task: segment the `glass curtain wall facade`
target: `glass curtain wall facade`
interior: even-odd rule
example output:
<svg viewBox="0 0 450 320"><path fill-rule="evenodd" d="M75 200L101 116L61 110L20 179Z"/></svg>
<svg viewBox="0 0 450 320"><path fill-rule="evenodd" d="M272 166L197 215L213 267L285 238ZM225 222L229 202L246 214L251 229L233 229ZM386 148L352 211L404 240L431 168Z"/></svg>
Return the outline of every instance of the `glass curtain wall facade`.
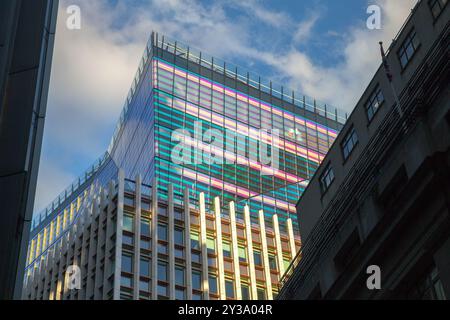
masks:
<svg viewBox="0 0 450 320"><path fill-rule="evenodd" d="M345 119L337 110L302 95L286 90L232 65L154 33L151 38L128 99L125 110L110 148L112 156L119 167L124 168L128 178L142 172L145 182L150 183L155 176L160 184L162 198L167 192L167 184L173 183L175 195L181 196L185 187L191 188L195 199L201 191L206 195L207 211L212 204L212 199L218 196L222 203L236 202L239 210L249 203L253 209L252 219L256 219L258 210L264 210L270 224L270 216L277 212L282 225L292 213L295 218L295 203L333 142ZM276 130L279 134L275 167L273 162L268 164L252 157L252 144L260 148L263 143L270 143L274 138L264 130ZM180 164L173 161L172 154L180 141L174 140L173 135L178 130L183 130L188 139L183 140L183 145L193 149L188 162ZM211 147L207 135L212 130L222 133L221 147ZM223 160L217 164L206 160L213 154ZM297 220L293 225L297 231Z"/></svg>

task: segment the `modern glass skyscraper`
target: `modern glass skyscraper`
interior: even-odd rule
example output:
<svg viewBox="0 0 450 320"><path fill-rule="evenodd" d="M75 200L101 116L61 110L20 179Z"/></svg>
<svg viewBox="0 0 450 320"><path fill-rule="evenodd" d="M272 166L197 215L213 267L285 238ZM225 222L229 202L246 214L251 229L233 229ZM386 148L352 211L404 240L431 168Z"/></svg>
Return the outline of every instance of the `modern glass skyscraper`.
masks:
<svg viewBox="0 0 450 320"><path fill-rule="evenodd" d="M346 118L337 110L315 100L278 86L242 69L184 45L153 33L147 45L108 151L102 159L68 189L37 218L33 225L28 262L28 269L36 265L47 250L77 223L77 214L92 185L104 186L118 175L119 168L123 170L125 178L133 180L140 175L143 184L151 185L157 182L157 199L168 202L169 185L173 186L173 205L183 205L184 190L189 189L190 206L199 210L200 192L205 196L206 214L212 213L217 200L226 205L231 202L235 203L237 219L243 218L244 206L250 207L249 217L253 223L259 223L259 212L264 212L268 228L272 227L272 215L277 214L281 231L287 235L290 216L295 217L295 203L333 142ZM293 217L292 222L295 234L298 227L298 220Z"/></svg>
<svg viewBox="0 0 450 320"><path fill-rule="evenodd" d="M295 203L333 142L345 118L340 115L336 109L263 80L258 76L172 40L159 36L155 33L151 38L130 93L124 113L110 148L110 153L118 167L124 168L127 176L133 177L138 173L143 174L145 183L150 183L154 177L159 181L162 189L170 182L174 184L175 194L181 196L183 187L188 186L196 193L205 192L207 203L211 204L214 197L219 196L223 204L234 200L240 210L246 202L256 211L263 209L269 217L274 213L278 214L282 223L295 211ZM274 142L272 133L267 133L268 128L279 133L272 162L266 163L254 156L251 146ZM189 160L182 164L173 162L173 152L180 141L174 139L173 133L182 129L188 138L183 140L184 150L192 147ZM212 139L207 134L213 130L222 134L219 146L212 152L209 143ZM223 160L218 163L207 163L212 153ZM162 197L168 190L161 190ZM200 153L206 154L202 160Z"/></svg>

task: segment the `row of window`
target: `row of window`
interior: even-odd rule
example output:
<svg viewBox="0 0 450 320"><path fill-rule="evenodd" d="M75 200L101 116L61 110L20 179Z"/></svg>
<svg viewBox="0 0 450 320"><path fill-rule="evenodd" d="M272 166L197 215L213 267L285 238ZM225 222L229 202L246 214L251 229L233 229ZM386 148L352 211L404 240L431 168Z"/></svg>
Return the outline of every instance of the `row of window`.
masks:
<svg viewBox="0 0 450 320"><path fill-rule="evenodd" d="M398 49L397 54L401 68L404 70L410 62L420 46L419 40L415 30L413 28L406 37ZM365 113L370 124L380 107L385 101L385 99L380 87L377 85L365 103ZM358 136L354 127L351 127L342 141L341 146L342 156L346 161L358 143ZM335 176L331 163L329 163L324 170L319 179L320 187L323 195L328 190L334 180ZM428 4L429 4L433 17L437 20L447 4L448 0L429 0Z"/></svg>

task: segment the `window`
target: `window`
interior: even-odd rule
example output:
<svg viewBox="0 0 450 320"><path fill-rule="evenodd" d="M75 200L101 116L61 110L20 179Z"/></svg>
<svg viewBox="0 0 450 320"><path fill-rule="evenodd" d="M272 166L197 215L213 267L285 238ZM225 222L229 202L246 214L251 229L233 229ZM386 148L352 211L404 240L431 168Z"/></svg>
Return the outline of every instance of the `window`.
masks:
<svg viewBox="0 0 450 320"><path fill-rule="evenodd" d="M185 289L183 289L177 288L175 292L175 299L178 300L184 300L186 299L185 294Z"/></svg>
<svg viewBox="0 0 450 320"><path fill-rule="evenodd" d="M226 297L230 298L234 298L234 285L232 280L227 280L225 281Z"/></svg>
<svg viewBox="0 0 450 320"><path fill-rule="evenodd" d="M257 289L257 294L258 300L265 300L266 298L266 294L264 289L260 288Z"/></svg>
<svg viewBox="0 0 450 320"><path fill-rule="evenodd" d="M168 279L168 270L167 263L163 262L159 261L161 262L158 262L158 280L161 281L167 281Z"/></svg>
<svg viewBox="0 0 450 320"><path fill-rule="evenodd" d="M123 238L123 244L132 246L134 242L133 238L134 237L126 234L123 234L122 240Z"/></svg>
<svg viewBox="0 0 450 320"><path fill-rule="evenodd" d="M380 88L377 86L367 101L365 106L366 110L367 117L369 122L371 121L381 105L384 101L384 97Z"/></svg>
<svg viewBox="0 0 450 320"><path fill-rule="evenodd" d="M201 273L198 271L193 271L192 274L192 285L193 289L200 290L201 290L202 286L201 285Z"/></svg>
<svg viewBox="0 0 450 320"><path fill-rule="evenodd" d="M405 69L417 50L420 44L418 38L414 29L408 34L408 35L400 47L398 51L398 55L402 69Z"/></svg>
<svg viewBox="0 0 450 320"><path fill-rule="evenodd" d="M150 292L150 282L147 280L140 280L139 285L140 292L141 291Z"/></svg>
<svg viewBox="0 0 450 320"><path fill-rule="evenodd" d="M184 233L182 229L180 229L176 228L174 234L175 244L179 245L183 245L184 243Z"/></svg>
<svg viewBox="0 0 450 320"><path fill-rule="evenodd" d="M133 216L126 214L123 217L123 230L131 232L133 232L134 228L133 227L134 223L134 219Z"/></svg>
<svg viewBox="0 0 450 320"><path fill-rule="evenodd" d="M144 218L142 219L141 220L141 235L145 236L150 237L150 223L149 219Z"/></svg>
<svg viewBox="0 0 450 320"><path fill-rule="evenodd" d="M269 254L269 265L271 270L277 270L277 264L275 256L273 254Z"/></svg>
<svg viewBox="0 0 450 320"><path fill-rule="evenodd" d="M158 294L159 296L163 296L167 297L168 295L168 287L165 285L159 284L158 287Z"/></svg>
<svg viewBox="0 0 450 320"><path fill-rule="evenodd" d="M175 208L174 211L174 215L175 219L182 220L183 220L183 210L178 208Z"/></svg>
<svg viewBox="0 0 450 320"><path fill-rule="evenodd" d="M134 197L126 196L124 198L124 205L131 207L134 207Z"/></svg>
<svg viewBox="0 0 450 320"><path fill-rule="evenodd" d="M130 254L122 254L121 269L123 272L132 273L133 271L133 256Z"/></svg>
<svg viewBox="0 0 450 320"><path fill-rule="evenodd" d="M159 224L158 227L158 239L166 241L168 240L167 227L167 225Z"/></svg>
<svg viewBox="0 0 450 320"><path fill-rule="evenodd" d="M202 300L202 294L197 293L193 293L192 296L192 300Z"/></svg>
<svg viewBox="0 0 450 320"><path fill-rule="evenodd" d="M218 293L217 286L217 280L216 276L212 275L209 275L209 289L210 293L216 294Z"/></svg>
<svg viewBox="0 0 450 320"><path fill-rule="evenodd" d="M354 127L352 127L345 137L341 144L342 153L345 161L349 156L357 144L358 143L358 139L356 131Z"/></svg>
<svg viewBox="0 0 450 320"><path fill-rule="evenodd" d="M167 207L165 206L159 206L158 209L158 214L160 215L167 216Z"/></svg>
<svg viewBox="0 0 450 320"><path fill-rule="evenodd" d="M239 261L242 262L246 262L247 259L246 254L246 249L243 247L238 247L239 257Z"/></svg>
<svg viewBox="0 0 450 320"><path fill-rule="evenodd" d="M141 239L140 243L141 249L150 250L150 245L151 247L150 241L148 240Z"/></svg>
<svg viewBox="0 0 450 320"><path fill-rule="evenodd" d="M132 278L128 276L121 276L121 286L132 288Z"/></svg>
<svg viewBox="0 0 450 320"><path fill-rule="evenodd" d="M325 193L328 189L334 180L335 177L334 174L333 170L330 164L329 163L320 177L320 184L322 192L323 193Z"/></svg>
<svg viewBox="0 0 450 320"><path fill-rule="evenodd" d="M223 256L229 258L231 258L231 244L229 243L223 243Z"/></svg>
<svg viewBox="0 0 450 320"><path fill-rule="evenodd" d="M147 259L145 259L141 258L140 263L140 275L142 276L149 277L150 275L150 261Z"/></svg>
<svg viewBox="0 0 450 320"><path fill-rule="evenodd" d="M199 242L199 236L200 235L196 234L191 233L191 248L194 249L198 250L200 249Z"/></svg>
<svg viewBox="0 0 450 320"><path fill-rule="evenodd" d="M184 268L180 267L176 267L175 270L175 275L176 285L184 286L185 284L185 275Z"/></svg>
<svg viewBox="0 0 450 320"><path fill-rule="evenodd" d="M242 285L241 288L242 296L242 300L250 300L250 296L249 289L248 285Z"/></svg>
<svg viewBox="0 0 450 320"><path fill-rule="evenodd" d="M158 253L166 255L168 254L168 248L166 244L158 243Z"/></svg>
<svg viewBox="0 0 450 320"><path fill-rule="evenodd" d="M210 238L207 238L207 245L208 253L213 254L215 253L215 243L214 239Z"/></svg>
<svg viewBox="0 0 450 320"><path fill-rule="evenodd" d="M440 15L445 7L448 1L446 0L429 0L428 3L429 5L434 19L437 19Z"/></svg>
<svg viewBox="0 0 450 320"><path fill-rule="evenodd" d="M143 200L141 202L141 209L146 211L150 211L151 209L151 207L150 202Z"/></svg>
<svg viewBox="0 0 450 320"><path fill-rule="evenodd" d="M254 264L257 266L262 266L262 260L261 253L257 251L254 251Z"/></svg>

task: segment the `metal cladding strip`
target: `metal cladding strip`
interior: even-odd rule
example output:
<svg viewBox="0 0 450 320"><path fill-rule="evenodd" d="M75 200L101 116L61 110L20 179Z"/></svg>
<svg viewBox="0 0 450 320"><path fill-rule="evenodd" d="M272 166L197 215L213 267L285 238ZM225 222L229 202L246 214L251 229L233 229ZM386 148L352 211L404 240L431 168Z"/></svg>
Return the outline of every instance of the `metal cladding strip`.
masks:
<svg viewBox="0 0 450 320"><path fill-rule="evenodd" d="M152 273L151 271L152 280L151 285L152 283L152 300L157 300L158 294L157 296L158 282L158 275L157 271L158 267L158 233L157 235L158 227L158 212L157 183L156 178L154 178L152 185L152 206L151 221L152 253Z"/></svg>
<svg viewBox="0 0 450 320"><path fill-rule="evenodd" d="M208 271L208 257L207 246L206 223L206 217L205 200L205 196L203 192L199 196L200 218L200 230L201 244L202 266L202 282L203 296L205 300L209 300L209 294Z"/></svg>
<svg viewBox="0 0 450 320"><path fill-rule="evenodd" d="M133 300L139 300L139 281L141 272L140 269L140 246L141 240L140 242L141 236L141 209L142 205L141 201L142 195L142 180L141 175L138 174L136 177L135 189L135 207L134 232L134 238L135 236L134 243L134 276L133 280L134 284L133 289Z"/></svg>
<svg viewBox="0 0 450 320"><path fill-rule="evenodd" d="M225 278L224 269L223 249L222 236L222 226L221 215L220 198L215 196L214 201L214 212L215 218L216 240L216 244L217 264L218 268L219 288L220 300L226 300Z"/></svg>
<svg viewBox="0 0 450 320"><path fill-rule="evenodd" d="M116 241L115 250L114 279L114 283L113 300L119 300L120 298L121 269L122 249L123 220L124 200L124 181L125 175L124 171L120 168L118 176L118 195L116 227Z"/></svg>
<svg viewBox="0 0 450 320"><path fill-rule="evenodd" d="M253 250L252 231L250 216L249 206L247 204L244 208L244 215L245 227L247 243L247 253L249 264L249 269L251 296L251 300L257 300L257 296L256 277L255 273L254 254Z"/></svg>
<svg viewBox="0 0 450 320"><path fill-rule="evenodd" d="M185 245L186 267L186 272L187 276L186 278L187 300L192 300L192 264L191 266L192 260L191 244L190 233L190 218L189 195L189 189L185 188L184 191L184 218L185 234L184 232L185 240L184 238Z"/></svg>
<svg viewBox="0 0 450 320"><path fill-rule="evenodd" d="M267 295L267 299L272 300L273 299L272 284L270 269L268 256L267 239L265 224L265 219L263 210L260 210L258 216L259 218L260 230L262 249L262 255L264 266L264 271L266 283Z"/></svg>
<svg viewBox="0 0 450 320"><path fill-rule="evenodd" d="M238 246L237 231L236 223L235 204L234 202L229 202L229 211L231 235L232 251L235 284L236 298L238 300L242 300L242 294L240 274L240 267Z"/></svg>
<svg viewBox="0 0 450 320"><path fill-rule="evenodd" d="M287 222L287 228L289 240L290 247L291 259L292 260L294 259L297 253L293 229L292 219L288 217Z"/></svg>
<svg viewBox="0 0 450 320"><path fill-rule="evenodd" d="M169 297L171 300L175 300L175 281L176 283L175 274L175 254L174 256L175 249L174 245L175 241L174 237L175 229L174 219L173 184L169 184L168 187L168 244L169 276Z"/></svg>
<svg viewBox="0 0 450 320"><path fill-rule="evenodd" d="M279 271L279 278L280 280L283 275L285 270L284 269L284 265L283 258L281 241L279 227L278 218L277 214L273 215L273 227L275 235L275 242L277 254L277 258Z"/></svg>

